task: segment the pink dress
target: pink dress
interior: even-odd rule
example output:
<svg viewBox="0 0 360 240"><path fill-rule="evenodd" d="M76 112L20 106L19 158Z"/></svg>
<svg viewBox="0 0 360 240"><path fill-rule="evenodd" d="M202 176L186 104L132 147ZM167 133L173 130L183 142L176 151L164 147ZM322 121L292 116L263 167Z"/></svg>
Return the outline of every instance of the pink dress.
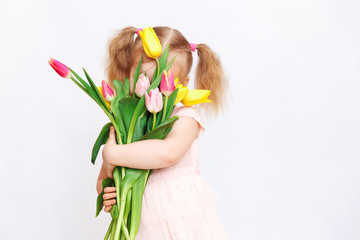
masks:
<svg viewBox="0 0 360 240"><path fill-rule="evenodd" d="M216 196L199 174L198 145L199 136L194 141L191 147L179 162L169 168L155 169L150 176L144 194L143 199L142 212L138 234L135 240L223 240L228 239L225 229L217 212L215 205ZM183 107L175 107L173 115L191 117L198 121L200 134L204 131L204 126L199 114L195 108L182 106Z"/></svg>

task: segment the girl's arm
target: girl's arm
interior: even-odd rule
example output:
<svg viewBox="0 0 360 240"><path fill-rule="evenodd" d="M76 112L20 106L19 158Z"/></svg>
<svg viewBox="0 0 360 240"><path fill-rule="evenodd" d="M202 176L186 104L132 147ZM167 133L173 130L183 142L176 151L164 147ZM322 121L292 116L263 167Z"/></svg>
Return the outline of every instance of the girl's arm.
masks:
<svg viewBox="0 0 360 240"><path fill-rule="evenodd" d="M97 180L96 188L98 195L102 192L103 188L102 190L102 181L106 178L107 178L106 170L104 165L103 163Z"/></svg>
<svg viewBox="0 0 360 240"><path fill-rule="evenodd" d="M108 141L103 150L103 159L104 167L108 177L112 177L112 173L115 167L118 166L141 169L151 169L164 168L173 165L179 161L191 146L194 140L199 135L199 124L191 117L181 116L175 123L171 131L164 140L153 139L140 141L124 145L120 145L116 144L114 127L111 127Z"/></svg>

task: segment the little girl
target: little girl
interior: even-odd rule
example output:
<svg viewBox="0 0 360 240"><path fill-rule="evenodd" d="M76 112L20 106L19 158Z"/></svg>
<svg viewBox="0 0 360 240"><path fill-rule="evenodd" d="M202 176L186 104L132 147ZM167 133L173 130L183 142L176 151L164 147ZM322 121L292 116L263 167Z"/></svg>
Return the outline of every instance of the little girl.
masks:
<svg viewBox="0 0 360 240"><path fill-rule="evenodd" d="M154 169L148 180L144 193L139 231L136 240L220 240L227 239L226 232L215 207L215 195L199 174L198 147L199 136L204 130L204 125L197 110L193 107L175 106L172 116L180 116L168 136L163 140L152 139L121 145L116 144L114 128L111 128L109 138L103 149L103 162L97 184L98 194L102 191L101 181L108 177L112 178L113 169L117 166L141 169ZM176 54L176 58L170 70L174 72L174 76L179 78L179 82L186 86L189 81L189 73L193 62L192 51L197 51L199 60L196 70L195 88L212 90L209 98L214 102L202 104L209 110L213 110L216 114L220 110L226 87L226 83L220 61L216 55L204 44L190 44L178 30L167 27L153 27L164 49L169 43L169 62ZM113 87L113 79L125 79L126 75L130 77L130 86L133 86L135 69L142 55L144 60L141 69L151 79L156 66L155 61L147 57L143 50L141 38L136 35L137 29L133 27L126 27L116 34L109 44L109 56L107 70L109 84ZM107 213L116 202L115 187L106 187L104 191L104 209Z"/></svg>

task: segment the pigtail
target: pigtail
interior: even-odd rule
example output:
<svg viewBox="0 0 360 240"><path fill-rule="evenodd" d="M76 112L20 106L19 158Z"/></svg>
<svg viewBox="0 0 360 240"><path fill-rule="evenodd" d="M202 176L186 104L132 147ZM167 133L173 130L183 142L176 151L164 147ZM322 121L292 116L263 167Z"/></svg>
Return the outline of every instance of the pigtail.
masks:
<svg viewBox="0 0 360 240"><path fill-rule="evenodd" d="M124 81L125 77L128 77L130 73L131 55L131 51L133 47L134 43L134 36L137 30L137 28L129 26L129 27L124 28L116 33L113 38L109 41L107 67L106 65L108 80L110 85L113 89L113 82L115 79L119 80Z"/></svg>
<svg viewBox="0 0 360 240"><path fill-rule="evenodd" d="M212 113L218 114L219 110L223 111L223 107L226 100L226 92L228 87L228 83L225 77L221 62L219 58L207 45L203 44L197 44L196 49L197 49L198 57L199 58L195 73L195 89L207 89L211 91L209 98L213 102L211 103L203 104L206 109L210 109Z"/></svg>

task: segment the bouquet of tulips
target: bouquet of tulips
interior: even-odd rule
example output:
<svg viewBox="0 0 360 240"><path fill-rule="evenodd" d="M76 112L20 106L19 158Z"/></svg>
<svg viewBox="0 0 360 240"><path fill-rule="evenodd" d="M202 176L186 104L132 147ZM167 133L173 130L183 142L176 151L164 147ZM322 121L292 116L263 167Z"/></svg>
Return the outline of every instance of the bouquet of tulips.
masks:
<svg viewBox="0 0 360 240"><path fill-rule="evenodd" d="M134 86L130 86L128 77L122 81L114 80L114 91L104 79L98 88L83 68L87 81L83 79L70 68L54 59L50 59L49 63L60 76L71 79L91 98L96 102L109 118L110 122L104 125L92 149L91 161L94 165L101 145L107 142L111 125L115 127L117 144L128 144L132 142L150 139L164 139L171 130L178 116L170 117L176 104L181 101L184 105L188 106L211 101L206 98L210 95L210 90L190 90L178 83L170 69L175 57L167 65L168 51L168 45L162 53L162 47L153 29L149 27L139 32L142 39L145 53L150 57L156 60L157 66L154 73L151 86L146 74L140 73L142 58L138 64L134 77ZM112 220L104 239L119 239L134 240L138 230L140 222L143 195L147 180L151 174L151 170L134 169L123 167L115 167L113 174L113 179L108 178L102 181L103 188L115 185L117 194L117 204L112 207L111 212ZM103 207L103 192L97 197L96 216L98 216ZM134 94L130 97L130 87L134 88Z"/></svg>

